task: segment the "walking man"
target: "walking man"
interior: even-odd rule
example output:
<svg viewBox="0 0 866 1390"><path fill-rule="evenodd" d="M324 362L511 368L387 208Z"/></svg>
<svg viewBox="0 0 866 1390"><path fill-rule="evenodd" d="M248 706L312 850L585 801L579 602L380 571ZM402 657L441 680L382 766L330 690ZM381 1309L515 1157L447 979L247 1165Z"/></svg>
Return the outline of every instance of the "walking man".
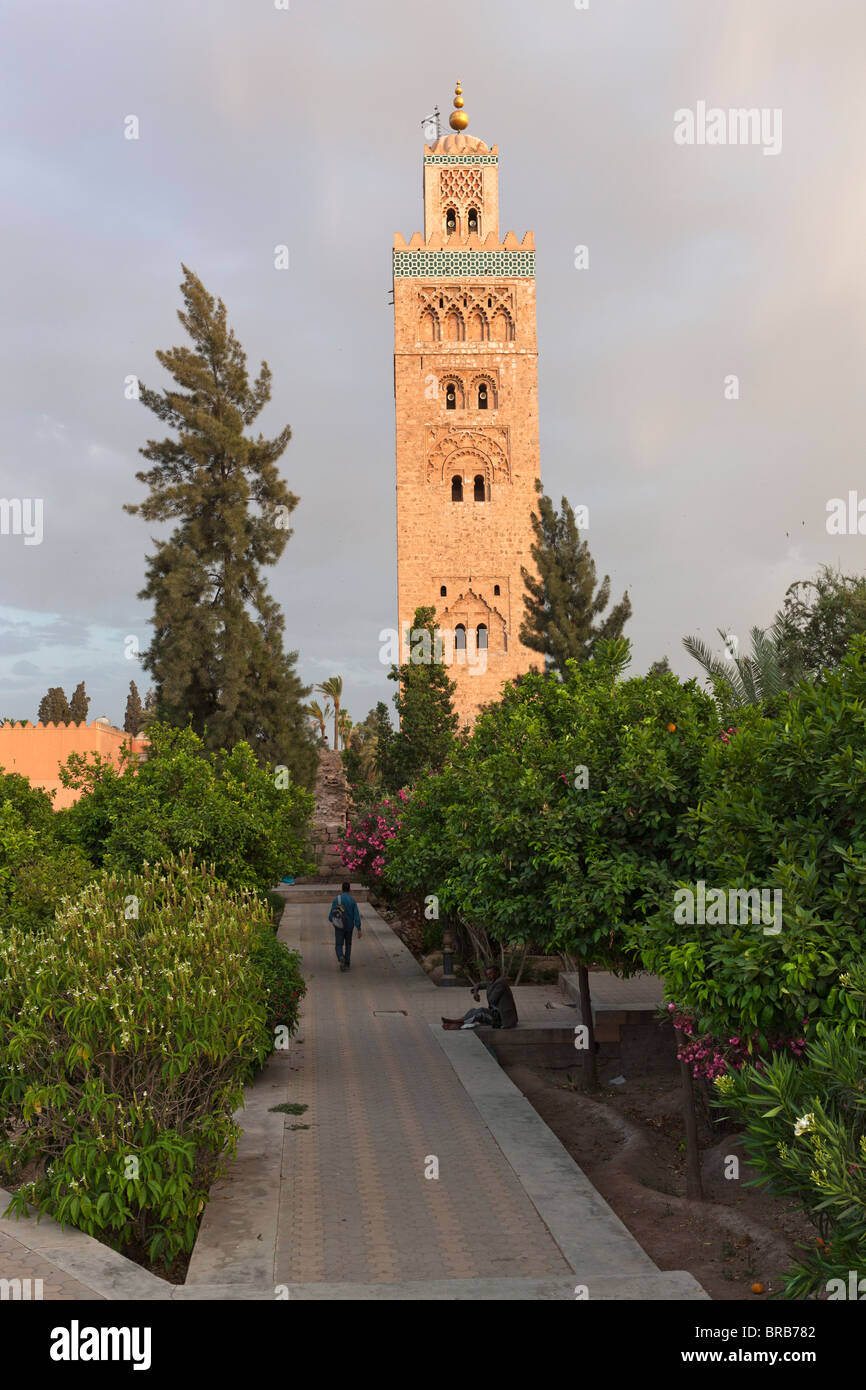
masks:
<svg viewBox="0 0 866 1390"><path fill-rule="evenodd" d="M343 882L341 891L332 902L329 919L335 929L335 952L342 972L350 968L351 947L353 930L357 930L358 937L361 938L361 919L357 903L350 891L350 882Z"/></svg>
<svg viewBox="0 0 866 1390"><path fill-rule="evenodd" d="M511 989L505 976L499 976L496 967L492 965L487 967L485 974L487 979L486 992L489 1006L470 1009L462 1019L452 1019L442 1018L442 1027L447 1030L470 1029L480 1025L485 1025L497 1028L512 1028L517 1025L518 1017L515 1003ZM478 1004L480 984L472 985L472 997Z"/></svg>

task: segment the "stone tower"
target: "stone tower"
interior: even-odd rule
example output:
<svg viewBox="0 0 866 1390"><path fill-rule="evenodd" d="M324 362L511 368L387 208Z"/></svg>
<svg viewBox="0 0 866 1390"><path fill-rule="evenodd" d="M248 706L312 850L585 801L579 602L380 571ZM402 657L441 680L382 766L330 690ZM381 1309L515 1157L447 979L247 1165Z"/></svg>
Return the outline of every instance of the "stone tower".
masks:
<svg viewBox="0 0 866 1390"><path fill-rule="evenodd" d="M434 140L424 149L424 233L393 240L399 629L404 641L418 606L435 606L461 724L471 724L481 704L498 698L503 681L543 665L541 657L522 645L517 636L524 614L521 565L533 570L531 513L536 505L535 481L539 475L534 239L529 231L520 244L512 231L500 241L498 215L498 149L465 132L468 123L458 82L450 133Z"/></svg>

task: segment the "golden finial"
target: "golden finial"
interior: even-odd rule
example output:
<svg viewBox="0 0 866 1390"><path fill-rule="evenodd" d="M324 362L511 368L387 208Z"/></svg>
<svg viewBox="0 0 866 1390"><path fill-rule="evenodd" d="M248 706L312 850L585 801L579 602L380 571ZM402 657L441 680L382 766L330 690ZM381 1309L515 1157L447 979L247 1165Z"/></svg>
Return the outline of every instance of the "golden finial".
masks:
<svg viewBox="0 0 866 1390"><path fill-rule="evenodd" d="M455 94L453 102L454 110L450 117L449 123L452 129L456 131L463 131L467 128L469 120L468 115L461 109L464 105L464 101L460 82L458 81L456 85Z"/></svg>

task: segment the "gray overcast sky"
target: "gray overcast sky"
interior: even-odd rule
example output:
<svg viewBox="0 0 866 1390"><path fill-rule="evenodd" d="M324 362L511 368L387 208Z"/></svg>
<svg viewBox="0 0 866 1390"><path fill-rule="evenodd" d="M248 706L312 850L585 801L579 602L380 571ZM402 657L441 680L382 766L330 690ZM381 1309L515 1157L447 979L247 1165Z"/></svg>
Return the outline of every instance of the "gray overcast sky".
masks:
<svg viewBox="0 0 866 1390"><path fill-rule="evenodd" d="M827 562L863 571L866 538L827 536L826 500L866 486L863 464L866 8L860 0L593 0L584 12L566 0L441 0L435 5L293 0L287 12L267 0L79 0L69 7L5 0L0 64L5 135L2 148L4 320L0 496L44 498L43 544L0 535L0 716L32 717L47 686L87 680L91 714L122 720L128 680L148 681L123 652L128 634L149 643L148 607L139 601L150 528L120 508L140 498L138 446L163 432L154 416L124 396L125 376L166 385L153 351L186 341L176 318L182 260L224 301L253 371L265 357L275 382L262 430L293 426L282 470L301 500L285 556L269 578L307 682L341 672L352 717L394 692L378 659L378 630L396 625L391 237L421 230L422 120L437 102L447 115L456 78L462 80L471 133L499 146L501 231L536 232L542 478L548 493L590 506L589 542L600 574L610 572L614 599L630 589L635 674L666 652L680 675L696 674L681 636L769 624L788 584ZM707 106L782 109L782 150L775 157L754 146L678 146L673 139L675 110ZM276 244L290 246L290 270L273 269ZM724 378L739 376L740 400L724 399ZM124 139L124 117L139 117L140 139ZM574 269L575 245L589 246L589 269Z"/></svg>

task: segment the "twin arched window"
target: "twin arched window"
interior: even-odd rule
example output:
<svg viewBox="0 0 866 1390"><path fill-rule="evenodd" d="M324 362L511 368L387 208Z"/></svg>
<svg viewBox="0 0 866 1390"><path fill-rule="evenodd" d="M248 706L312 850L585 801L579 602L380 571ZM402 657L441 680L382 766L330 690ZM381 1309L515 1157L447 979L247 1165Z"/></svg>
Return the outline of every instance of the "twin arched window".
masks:
<svg viewBox="0 0 866 1390"><path fill-rule="evenodd" d="M474 476L473 485L473 501L478 502L484 502L488 499L486 482L483 475L479 474ZM453 475L451 482L451 502L460 502L464 501L463 490L463 479L461 475Z"/></svg>
<svg viewBox="0 0 866 1390"><path fill-rule="evenodd" d="M467 638L466 627L462 624L458 624L455 629L455 650L466 652ZM485 651L488 647L488 629L486 624L481 623L476 630L476 649Z"/></svg>

